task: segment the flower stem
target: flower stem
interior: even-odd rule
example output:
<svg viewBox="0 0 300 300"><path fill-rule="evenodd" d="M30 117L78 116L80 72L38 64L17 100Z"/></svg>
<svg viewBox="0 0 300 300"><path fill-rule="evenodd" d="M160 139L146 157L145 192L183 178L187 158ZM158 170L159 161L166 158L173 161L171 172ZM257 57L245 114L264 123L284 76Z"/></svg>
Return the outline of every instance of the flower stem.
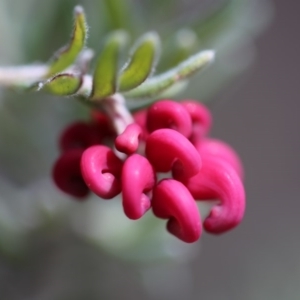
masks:
<svg viewBox="0 0 300 300"><path fill-rule="evenodd" d="M14 66L0 67L0 86L11 87L28 87L35 82L43 80L43 79L47 73L48 69L48 65L40 65L36 64L38 65L34 65Z"/></svg>
<svg viewBox="0 0 300 300"><path fill-rule="evenodd" d="M124 97L120 94L115 94L101 101L101 106L109 117L112 123L117 134L118 135L122 133L129 124L133 123L133 118L131 114L126 105L126 103Z"/></svg>

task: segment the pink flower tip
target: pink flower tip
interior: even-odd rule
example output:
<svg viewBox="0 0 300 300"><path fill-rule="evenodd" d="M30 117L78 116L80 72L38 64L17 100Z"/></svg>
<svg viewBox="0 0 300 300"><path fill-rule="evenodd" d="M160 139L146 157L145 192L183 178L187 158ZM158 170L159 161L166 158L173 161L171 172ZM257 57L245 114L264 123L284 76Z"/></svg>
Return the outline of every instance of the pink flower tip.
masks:
<svg viewBox="0 0 300 300"><path fill-rule="evenodd" d="M146 158L138 154L134 154L127 158L124 164L122 171L122 191L123 205L124 211L127 217L131 219L138 219L142 217L148 210L151 206L150 196L149 193L153 188L156 182L156 177L155 172L152 166Z"/></svg>
<svg viewBox="0 0 300 300"><path fill-rule="evenodd" d="M206 231L217 234L222 233L231 229L238 225L241 221L244 215L245 207L245 191L241 180L235 169L226 160L216 157L207 157L203 159L203 163L201 171L193 177L182 180L183 183L191 193L196 200L214 200L219 199L220 203L212 208L209 215L204 222L204 227Z"/></svg>
<svg viewBox="0 0 300 300"><path fill-rule="evenodd" d="M177 174L177 176L190 177L198 173L201 168L201 159L198 152L188 139L178 132L171 129L159 129L150 134L146 142L146 156L157 172L167 172L171 170Z"/></svg>
<svg viewBox="0 0 300 300"><path fill-rule="evenodd" d="M115 140L115 145L117 150L124 153L128 155L130 155L137 151L139 146L139 139L142 133L142 129L141 128L138 124L134 123L132 123L127 126L123 133L118 136Z"/></svg>
<svg viewBox="0 0 300 300"><path fill-rule="evenodd" d="M121 189L121 185L120 180L122 167L123 163L114 153L111 149L105 146L100 145L98 146L93 146L85 150L82 156L81 161L81 169L82 175L88 187L96 194L100 197L104 199L110 199L114 197L120 193Z"/></svg>
<svg viewBox="0 0 300 300"><path fill-rule="evenodd" d="M147 128L150 133L158 129L167 128L173 129L177 131L186 137L189 137L192 131L192 121L190 116L188 112L181 104L174 101L168 100L161 100L156 102L150 106L148 110L147 117Z"/></svg>
<svg viewBox="0 0 300 300"><path fill-rule="evenodd" d="M169 219L167 226L167 230L178 238L187 243L192 243L196 241L200 238L202 232L202 228L200 216L197 205L187 188L181 182L171 179L166 179L159 182L155 187L153 191L153 197L152 202L153 212L158 218Z"/></svg>
<svg viewBox="0 0 300 300"><path fill-rule="evenodd" d="M193 143L200 140L209 133L212 123L212 117L210 112L208 108L203 104L198 101L192 100L185 100L181 102L181 105L186 109L190 116L192 121L192 133L190 137L190 139Z"/></svg>

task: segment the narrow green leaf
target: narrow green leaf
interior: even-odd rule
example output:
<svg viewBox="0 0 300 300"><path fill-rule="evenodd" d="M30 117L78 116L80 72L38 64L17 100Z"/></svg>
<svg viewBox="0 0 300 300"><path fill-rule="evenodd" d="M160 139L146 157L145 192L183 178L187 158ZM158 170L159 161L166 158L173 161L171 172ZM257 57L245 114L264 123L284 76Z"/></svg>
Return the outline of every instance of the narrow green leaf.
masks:
<svg viewBox="0 0 300 300"><path fill-rule="evenodd" d="M129 98L135 98L152 97L161 93L172 86L173 84L190 76L196 72L202 69L206 66L213 61L215 53L211 50L205 50L207 51L202 51L192 56L178 65L174 68L160 75L153 77L149 79L144 83L140 86L128 92L124 93L125 96Z"/></svg>
<svg viewBox="0 0 300 300"><path fill-rule="evenodd" d="M49 93L59 96L66 96L75 94L78 91L82 84L82 79L81 75L70 74L66 73L61 73L63 74L59 74L48 80L44 83L40 83L39 85L39 89L37 90L43 90Z"/></svg>
<svg viewBox="0 0 300 300"><path fill-rule="evenodd" d="M122 70L119 79L119 91L127 91L137 87L142 83L150 76L154 69L156 65L158 59L158 55L160 43L159 36L155 32L151 32L144 35L139 39L131 52L131 56L129 60L125 65Z"/></svg>
<svg viewBox="0 0 300 300"><path fill-rule="evenodd" d="M169 88L165 90L161 93L156 97L148 98L142 98L137 101L137 99L127 100L126 103L127 107L131 110L139 110L144 108L150 105L158 99L157 97L161 99L167 99L173 98L179 94L180 94L187 88L188 84L188 80L186 79L187 80L182 80L175 83Z"/></svg>
<svg viewBox="0 0 300 300"><path fill-rule="evenodd" d="M77 57L84 47L87 35L87 28L84 11L81 6L76 6L74 10L75 18L74 27L71 39L68 45L67 45L62 48L55 54L53 59L49 66L49 70L46 77L50 77L64 70L68 67L74 63Z"/></svg>
<svg viewBox="0 0 300 300"><path fill-rule="evenodd" d="M127 40L127 36L126 32L122 31L116 31L109 35L101 52L98 58L95 69L93 79L93 83L92 92L90 98L93 100L98 100L111 95L115 93L117 89L117 79L119 64L119 58L121 50L124 46Z"/></svg>
<svg viewBox="0 0 300 300"><path fill-rule="evenodd" d="M102 0L104 3L106 8L104 13L106 17L106 23L109 29L112 30L126 29L130 32L134 32L135 26L139 17L137 14L131 14L136 9L135 5L132 1L114 0Z"/></svg>

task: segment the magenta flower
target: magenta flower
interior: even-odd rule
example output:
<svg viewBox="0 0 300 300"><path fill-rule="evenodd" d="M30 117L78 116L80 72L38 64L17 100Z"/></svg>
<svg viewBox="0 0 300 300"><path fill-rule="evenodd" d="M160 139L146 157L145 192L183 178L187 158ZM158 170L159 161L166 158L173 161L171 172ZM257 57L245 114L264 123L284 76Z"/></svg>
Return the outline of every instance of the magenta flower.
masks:
<svg viewBox="0 0 300 300"><path fill-rule="evenodd" d="M167 172L172 171L179 175L177 176L189 177L197 174L201 168L201 157L196 149L189 140L175 130L169 129L158 129L149 135L146 141L146 147L145 152L146 156L157 172Z"/></svg>
<svg viewBox="0 0 300 300"><path fill-rule="evenodd" d="M241 161L239 157L233 148L224 142L220 140L210 138L206 138L201 141L196 143L195 144L196 149L198 150L201 156L205 156L208 155L217 157L221 158L230 163L240 177L243 178L244 170L243 172L243 167Z"/></svg>
<svg viewBox="0 0 300 300"><path fill-rule="evenodd" d="M192 123L192 132L189 138L193 143L195 143L202 140L202 138L208 134L210 130L212 122L212 118L210 113L207 107L200 103L196 101L192 100L185 100L181 102L181 103L189 113Z"/></svg>
<svg viewBox="0 0 300 300"><path fill-rule="evenodd" d="M134 122L125 126L123 131L115 137L106 118L102 114L93 113L93 122L89 124L74 125L64 133L60 143L66 161L70 160L68 149L80 145L83 152L78 153L73 166L69 167L69 171L55 177L55 181L59 188L75 197L81 194L62 184L66 178L70 178L74 175L79 176L87 188L103 199L110 199L121 193L124 212L128 218L135 220L140 218L151 209L157 218L167 219L167 230L178 238L188 243L196 242L202 234L202 225L199 211L196 201L205 201L218 200L219 202L213 207L203 223L203 227L207 232L217 234L232 229L240 223L243 217L245 208L245 194L242 181L243 169L239 157L231 147L225 143L207 136L211 126L211 116L209 111L204 105L192 100L187 100L180 103L169 100L160 100L147 109L134 113ZM161 180L157 180L157 173L165 173L166 177ZM105 128L98 126L95 131L95 124L106 124ZM114 151L113 144L119 152L123 153L122 157ZM80 163L82 171L78 171Z"/></svg>
<svg viewBox="0 0 300 300"><path fill-rule="evenodd" d="M202 232L202 228L199 211L195 202L188 189L181 183L173 179L164 179L157 184L154 189L152 202L154 214L159 218L168 219L167 228L168 231L187 243L191 243L197 241L200 237Z"/></svg>
<svg viewBox="0 0 300 300"><path fill-rule="evenodd" d="M211 233L221 233L231 229L240 223L243 217L245 208L245 195L243 185L238 174L230 163L219 157L212 155L203 156L203 163L201 171L193 177L180 180L187 188L195 200L214 200L218 199L219 203L213 207L209 215L204 222L204 229Z"/></svg>
<svg viewBox="0 0 300 300"><path fill-rule="evenodd" d="M162 100L155 103L149 108L147 113L146 124L147 128L150 133L158 129L164 128L168 128L173 129L177 131L181 134L186 137L190 137L192 130L192 121L188 111L184 106L179 103L169 100Z"/></svg>
<svg viewBox="0 0 300 300"><path fill-rule="evenodd" d="M100 145L90 147L84 151L81 160L81 167L82 175L87 185L95 194L104 199L110 199L114 197L120 193L121 189L121 182L120 180L123 162L119 159L111 149L105 146Z"/></svg>
<svg viewBox="0 0 300 300"><path fill-rule="evenodd" d="M134 154L127 158L124 164L122 171L122 191L123 205L124 211L127 217L131 219L139 219L150 209L151 205L150 191L152 190L156 183L156 176L154 168L151 164L145 157L138 154Z"/></svg>
<svg viewBox="0 0 300 300"><path fill-rule="evenodd" d="M85 149L92 145L96 145L102 143L102 135L98 132L98 128L93 124L82 122L75 122L66 128L62 134L59 141L60 150L63 152L72 149L76 148L81 149Z"/></svg>
<svg viewBox="0 0 300 300"><path fill-rule="evenodd" d="M71 195L79 200L84 200L89 193L89 189L83 179L80 166L82 153L83 153L83 149L70 149L62 154L59 158L55 163L53 169L52 174L54 181L58 188L59 188L64 192Z"/></svg>
<svg viewBox="0 0 300 300"><path fill-rule="evenodd" d="M116 137L115 142L116 149L121 152L126 153L124 154L130 155L134 153L138 150L139 144L139 139L142 138L143 129L137 124L133 123L128 125L125 129L123 133Z"/></svg>

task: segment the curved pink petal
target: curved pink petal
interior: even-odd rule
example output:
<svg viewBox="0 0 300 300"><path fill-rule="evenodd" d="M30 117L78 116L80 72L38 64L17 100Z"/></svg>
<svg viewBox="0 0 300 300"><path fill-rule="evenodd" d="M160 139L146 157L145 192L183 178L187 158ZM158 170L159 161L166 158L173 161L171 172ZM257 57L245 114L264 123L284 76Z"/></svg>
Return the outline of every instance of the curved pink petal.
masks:
<svg viewBox="0 0 300 300"><path fill-rule="evenodd" d="M109 199L115 196L120 193L121 189L121 185L120 180L122 167L123 163L114 153L111 149L105 146L99 145L101 146L93 146L85 150L82 156L81 161L81 167L82 175L88 187L96 194L100 197L105 199Z"/></svg>
<svg viewBox="0 0 300 300"><path fill-rule="evenodd" d="M184 185L178 181L171 179L164 179L158 183L153 190L152 206L153 212L158 218L169 219L167 226L168 231L185 242L192 243L196 241L200 238L202 231L201 218L196 203L190 193Z"/></svg>
<svg viewBox="0 0 300 300"><path fill-rule="evenodd" d="M144 110L135 111L137 112L133 113L133 117L136 124L137 123L142 129L142 135L139 137L143 140L146 140L147 136L148 138L149 133L146 127L147 109L142 109Z"/></svg>
<svg viewBox="0 0 300 300"><path fill-rule="evenodd" d="M245 177L244 176L244 172L242 163L238 155L233 148L226 143L220 140L216 139L215 139L208 138L204 139L200 142L195 144L196 149L198 150L201 156L201 157L210 156L210 155L219 157L223 159L233 166L233 167L241 178Z"/></svg>
<svg viewBox="0 0 300 300"><path fill-rule="evenodd" d="M137 150L139 146L139 139L142 134L142 129L138 124L134 123L132 123L127 126L123 133L118 136L115 140L115 145L117 150L124 153L128 155L130 155L137 151Z"/></svg>
<svg viewBox="0 0 300 300"><path fill-rule="evenodd" d="M94 125L83 122L77 122L68 126L62 133L59 142L59 144L61 151L66 151L70 149L78 148L81 149L85 149L93 145L100 144L102 139L101 136Z"/></svg>
<svg viewBox="0 0 300 300"><path fill-rule="evenodd" d="M217 157L204 157L201 171L195 176L181 181L188 189L196 200L212 200L219 199L220 203L212 208L209 215L204 222L204 227L208 232L217 234L222 233L238 225L241 221L244 215L245 207L245 193L243 185L239 176L232 166L224 160Z"/></svg>
<svg viewBox="0 0 300 300"><path fill-rule="evenodd" d="M52 172L53 179L58 188L64 192L75 197L79 199L85 198L88 194L89 190L82 177L80 166L80 162L82 154L84 150L82 149L70 149L62 154L55 163Z"/></svg>
<svg viewBox="0 0 300 300"><path fill-rule="evenodd" d="M170 129L159 129L150 134L146 142L146 147L145 152L148 159L155 168L157 172L167 172L171 170L178 176L189 177L193 176L198 173L201 167L201 159L199 154L195 147L191 143L190 141L177 131Z"/></svg>
<svg viewBox="0 0 300 300"><path fill-rule="evenodd" d="M151 202L147 193L154 187L156 180L154 169L146 158L138 154L134 154L127 158L123 166L122 173L122 191L123 205L124 211L127 217L131 219L138 219L142 217L151 206Z"/></svg>
<svg viewBox="0 0 300 300"><path fill-rule="evenodd" d="M210 112L207 107L203 104L197 101L193 100L185 100L181 102L181 103L188 112L192 120L192 133L190 138L192 142L194 142L200 140L205 136L207 135L210 130L212 123L212 117Z"/></svg>
<svg viewBox="0 0 300 300"><path fill-rule="evenodd" d="M186 137L190 137L192 130L192 123L190 115L187 111L181 104L174 101L168 100L161 100L156 102L148 108L147 119L147 127L150 133L158 129L169 128L175 130L179 132Z"/></svg>

